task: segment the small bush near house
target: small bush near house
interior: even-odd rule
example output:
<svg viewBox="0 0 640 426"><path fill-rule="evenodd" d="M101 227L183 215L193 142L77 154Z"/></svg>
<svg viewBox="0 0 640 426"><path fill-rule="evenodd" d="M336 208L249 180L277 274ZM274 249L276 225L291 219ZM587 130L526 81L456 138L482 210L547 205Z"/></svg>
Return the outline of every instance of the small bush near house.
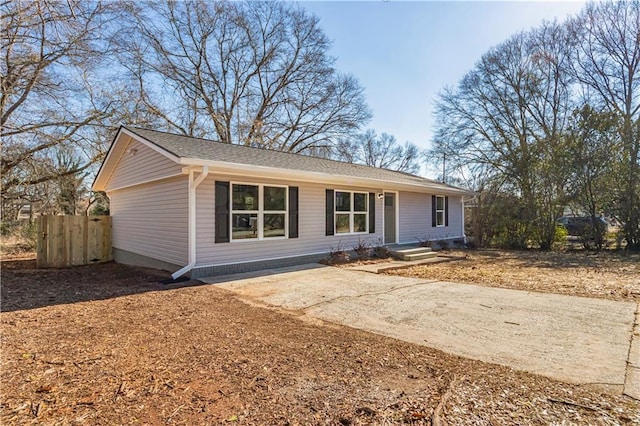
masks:
<svg viewBox="0 0 640 426"><path fill-rule="evenodd" d="M436 250L447 248L451 245L450 241L446 239L437 239L435 240L424 238L425 239L418 237L419 246L422 247L428 247L433 249Z"/></svg>
<svg viewBox="0 0 640 426"><path fill-rule="evenodd" d="M417 237L419 247L432 247L434 241L427 238Z"/></svg>
<svg viewBox="0 0 640 426"><path fill-rule="evenodd" d="M387 247L384 246L381 239L379 238L376 245L373 247L371 253L371 257L374 257L380 259L385 259L391 256L390 251Z"/></svg>
<svg viewBox="0 0 640 426"><path fill-rule="evenodd" d="M321 263L328 265L333 265L347 263L350 259L350 255L343 243L340 241L336 247L331 247L328 258L322 260Z"/></svg>
<svg viewBox="0 0 640 426"><path fill-rule="evenodd" d="M349 251L341 241L336 247L332 247L327 258L322 260L321 263L328 265L336 265L348 263L354 261L373 261L377 259L388 259L391 255L389 249L383 245L382 240L379 238L374 246L366 241L359 239L357 243Z"/></svg>
<svg viewBox="0 0 640 426"><path fill-rule="evenodd" d="M364 241L359 238L357 244L353 247L353 251L354 251L358 259L362 259L362 260L370 258L372 250L371 251L371 246L365 241Z"/></svg>

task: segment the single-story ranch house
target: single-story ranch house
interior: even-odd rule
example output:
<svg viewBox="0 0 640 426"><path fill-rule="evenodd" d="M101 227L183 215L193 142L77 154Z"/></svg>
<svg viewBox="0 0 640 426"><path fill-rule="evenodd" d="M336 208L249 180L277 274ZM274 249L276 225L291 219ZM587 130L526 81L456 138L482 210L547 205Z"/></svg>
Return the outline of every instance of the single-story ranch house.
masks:
<svg viewBox="0 0 640 426"><path fill-rule="evenodd" d="M370 245L415 243L421 240L464 239L464 197L473 194L462 189L405 173L295 154L223 143L138 128L120 127L94 182L93 190L106 192L110 200L114 257L117 262L155 267L172 271L174 279L187 273L195 277L283 266L319 260L335 248L351 249L362 240Z"/></svg>

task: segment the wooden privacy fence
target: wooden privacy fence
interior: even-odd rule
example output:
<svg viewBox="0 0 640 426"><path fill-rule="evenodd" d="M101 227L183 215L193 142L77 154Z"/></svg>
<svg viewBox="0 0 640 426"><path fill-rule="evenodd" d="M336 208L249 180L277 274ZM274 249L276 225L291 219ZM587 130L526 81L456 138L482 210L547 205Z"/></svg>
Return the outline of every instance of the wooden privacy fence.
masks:
<svg viewBox="0 0 640 426"><path fill-rule="evenodd" d="M38 224L37 255L37 267L62 267L76 265L82 265L108 261L112 260L111 231L111 216L40 216Z"/></svg>

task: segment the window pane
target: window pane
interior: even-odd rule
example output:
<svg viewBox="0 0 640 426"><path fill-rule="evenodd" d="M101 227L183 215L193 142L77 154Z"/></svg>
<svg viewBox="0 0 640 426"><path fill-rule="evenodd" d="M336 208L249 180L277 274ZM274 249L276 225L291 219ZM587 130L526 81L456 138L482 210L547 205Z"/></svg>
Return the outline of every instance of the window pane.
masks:
<svg viewBox="0 0 640 426"><path fill-rule="evenodd" d="M367 215L365 214L354 214L354 231L352 232L366 232L367 230Z"/></svg>
<svg viewBox="0 0 640 426"><path fill-rule="evenodd" d="M351 194L347 192L336 192L335 195L336 200L335 205L335 210L338 211L350 211L351 209L351 203L350 198Z"/></svg>
<svg viewBox="0 0 640 426"><path fill-rule="evenodd" d="M354 193L354 211L359 212L366 212L367 210L367 198L368 194L362 193Z"/></svg>
<svg viewBox="0 0 640 426"><path fill-rule="evenodd" d="M257 214L232 214L232 239L244 239L257 238Z"/></svg>
<svg viewBox="0 0 640 426"><path fill-rule="evenodd" d="M349 218L349 214L336 214L336 233L340 234L341 233L349 233L350 231Z"/></svg>
<svg viewBox="0 0 640 426"><path fill-rule="evenodd" d="M444 212L440 211L439 210L436 214L436 222L437 226L443 226L444 224Z"/></svg>
<svg viewBox="0 0 640 426"><path fill-rule="evenodd" d="M250 185L237 185L233 184L232 209L235 210L258 210L258 186Z"/></svg>
<svg viewBox="0 0 640 426"><path fill-rule="evenodd" d="M263 234L264 238L275 237L285 237L285 214L264 214L264 223Z"/></svg>
<svg viewBox="0 0 640 426"><path fill-rule="evenodd" d="M286 204L285 200L286 196L286 188L280 187L274 187L264 186L264 210L278 210L282 211L286 210Z"/></svg>
<svg viewBox="0 0 640 426"><path fill-rule="evenodd" d="M437 196L436 199L436 209L439 210L444 210L444 197Z"/></svg>

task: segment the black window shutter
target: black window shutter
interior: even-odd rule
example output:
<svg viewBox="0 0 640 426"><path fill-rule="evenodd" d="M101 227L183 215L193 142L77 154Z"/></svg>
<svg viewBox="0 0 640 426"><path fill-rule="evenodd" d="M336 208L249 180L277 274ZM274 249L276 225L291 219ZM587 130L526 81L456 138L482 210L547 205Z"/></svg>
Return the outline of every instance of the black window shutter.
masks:
<svg viewBox="0 0 640 426"><path fill-rule="evenodd" d="M223 243L231 241L229 237L230 224L230 214L229 203L230 199L229 192L229 182L217 181L215 183L215 243Z"/></svg>
<svg viewBox="0 0 640 426"><path fill-rule="evenodd" d="M448 226L449 224L449 217L448 198L450 197L446 196L444 201L445 201L445 210L444 214L445 216L445 226Z"/></svg>
<svg viewBox="0 0 640 426"><path fill-rule="evenodd" d="M298 187L289 187L289 238L298 238Z"/></svg>
<svg viewBox="0 0 640 426"><path fill-rule="evenodd" d="M334 235L334 190L327 189L326 192L326 235L329 236Z"/></svg>
<svg viewBox="0 0 640 426"><path fill-rule="evenodd" d="M369 233L375 233L375 193L369 193Z"/></svg>
<svg viewBox="0 0 640 426"><path fill-rule="evenodd" d="M432 195L432 227L436 227L437 223L436 212L436 196L434 195Z"/></svg>

